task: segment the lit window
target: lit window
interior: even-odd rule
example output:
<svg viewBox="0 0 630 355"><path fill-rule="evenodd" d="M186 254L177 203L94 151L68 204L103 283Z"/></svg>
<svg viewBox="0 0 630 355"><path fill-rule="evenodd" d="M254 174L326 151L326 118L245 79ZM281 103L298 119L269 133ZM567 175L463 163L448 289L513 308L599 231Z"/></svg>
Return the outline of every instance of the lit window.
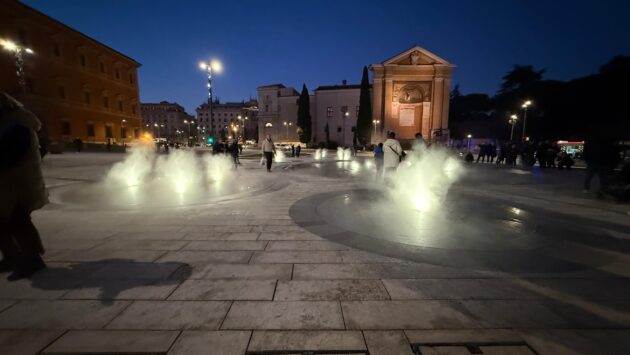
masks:
<svg viewBox="0 0 630 355"><path fill-rule="evenodd" d="M333 107L329 106L328 108L327 106L327 116L328 118L333 117Z"/></svg>

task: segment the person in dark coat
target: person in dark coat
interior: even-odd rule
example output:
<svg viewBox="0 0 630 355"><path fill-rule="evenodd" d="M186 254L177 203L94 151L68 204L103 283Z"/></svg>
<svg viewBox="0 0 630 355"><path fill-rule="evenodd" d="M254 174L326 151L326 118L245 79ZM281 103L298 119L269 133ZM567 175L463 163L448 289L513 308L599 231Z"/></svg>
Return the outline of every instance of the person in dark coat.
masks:
<svg viewBox="0 0 630 355"><path fill-rule="evenodd" d="M234 165L235 169L240 163L239 156L239 145L236 139L234 139L231 144L229 150L233 160Z"/></svg>
<svg viewBox="0 0 630 355"><path fill-rule="evenodd" d="M41 123L35 115L24 108L21 104L6 93L0 92L0 250L3 255L3 259L0 263L0 272L14 271L6 278L11 281L29 277L46 266L40 255L45 252L38 232L31 220L31 212L41 208L48 203L48 197L41 169L41 159L37 132L41 127Z"/></svg>
<svg viewBox="0 0 630 355"><path fill-rule="evenodd" d="M301 146L302 145L298 144L295 149L296 157L299 158L300 156L301 150Z"/></svg>
<svg viewBox="0 0 630 355"><path fill-rule="evenodd" d="M596 175L598 176L600 184L596 195L601 198L606 190L608 184L607 175L615 168L619 161L619 155L613 142L608 139L598 137L591 140L586 140L584 147L584 159L587 165L587 172L585 178L583 192L590 192L592 178Z"/></svg>

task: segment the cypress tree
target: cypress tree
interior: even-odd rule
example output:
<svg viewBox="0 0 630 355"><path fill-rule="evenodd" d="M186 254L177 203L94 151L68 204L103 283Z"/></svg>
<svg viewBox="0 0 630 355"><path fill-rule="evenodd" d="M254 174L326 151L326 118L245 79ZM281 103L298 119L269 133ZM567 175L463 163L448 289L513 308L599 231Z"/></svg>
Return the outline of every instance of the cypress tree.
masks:
<svg viewBox="0 0 630 355"><path fill-rule="evenodd" d="M303 85L302 91L298 99L297 123L298 127L298 133L300 142L307 144L311 142L311 129L310 100L307 88L304 83Z"/></svg>
<svg viewBox="0 0 630 355"><path fill-rule="evenodd" d="M367 67L364 65L360 89L360 103L357 121L357 133L359 141L364 145L369 143L371 139L371 135L373 127L372 116L372 108L370 94L369 80Z"/></svg>

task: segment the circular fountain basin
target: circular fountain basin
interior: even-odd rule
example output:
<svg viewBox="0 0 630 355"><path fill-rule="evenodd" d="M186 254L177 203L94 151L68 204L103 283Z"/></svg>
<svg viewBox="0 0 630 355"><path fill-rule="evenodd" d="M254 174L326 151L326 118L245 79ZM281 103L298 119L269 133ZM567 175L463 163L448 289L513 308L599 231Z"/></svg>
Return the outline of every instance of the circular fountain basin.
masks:
<svg viewBox="0 0 630 355"><path fill-rule="evenodd" d="M510 272L566 272L586 268L581 264L576 264L557 257L556 252L566 240L592 238L597 231L584 225L576 225L574 218L529 207L518 206L511 202L492 198L468 195L456 189L451 191L443 205L434 213L424 213L417 211L402 210L395 202L388 199L383 190L361 189L318 194L298 201L290 208L290 215L296 223L313 233L335 242L382 255L410 261L480 270ZM590 264L609 261L600 260Z"/></svg>
<svg viewBox="0 0 630 355"><path fill-rule="evenodd" d="M172 185L167 181L154 180L134 186L113 185L102 182L75 184L51 189L51 201L68 207L87 208L95 210L112 209L156 209L207 204L236 199L276 190L286 186L286 182L281 179L274 179L264 176L249 177L237 176L229 179L195 184L182 189Z"/></svg>

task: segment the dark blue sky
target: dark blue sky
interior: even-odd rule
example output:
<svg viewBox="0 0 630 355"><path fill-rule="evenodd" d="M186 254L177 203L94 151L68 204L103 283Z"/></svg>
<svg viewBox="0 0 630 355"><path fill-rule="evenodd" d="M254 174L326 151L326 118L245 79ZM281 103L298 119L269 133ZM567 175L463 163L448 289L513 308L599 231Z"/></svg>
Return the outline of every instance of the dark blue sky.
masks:
<svg viewBox="0 0 630 355"><path fill-rule="evenodd" d="M25 3L130 56L144 65L139 70L141 101L148 102L166 100L179 102L190 112L205 99L205 78L198 68L198 61L214 56L223 62L224 72L215 78L215 94L223 101L238 101L256 96L256 86L280 82L298 88L305 82L310 91L318 86L340 83L342 79L358 84L363 65L380 62L416 44L420 45L455 64L454 83L459 83L463 93L478 92L495 93L502 77L514 64L528 64L547 69L545 77L551 79L568 79L596 72L599 66L617 54L630 55L630 27L627 23L630 12L630 1L499 0L491 1L342 1L309 1L183 0L177 1L139 0L133 1L113 0L27 0Z"/></svg>

